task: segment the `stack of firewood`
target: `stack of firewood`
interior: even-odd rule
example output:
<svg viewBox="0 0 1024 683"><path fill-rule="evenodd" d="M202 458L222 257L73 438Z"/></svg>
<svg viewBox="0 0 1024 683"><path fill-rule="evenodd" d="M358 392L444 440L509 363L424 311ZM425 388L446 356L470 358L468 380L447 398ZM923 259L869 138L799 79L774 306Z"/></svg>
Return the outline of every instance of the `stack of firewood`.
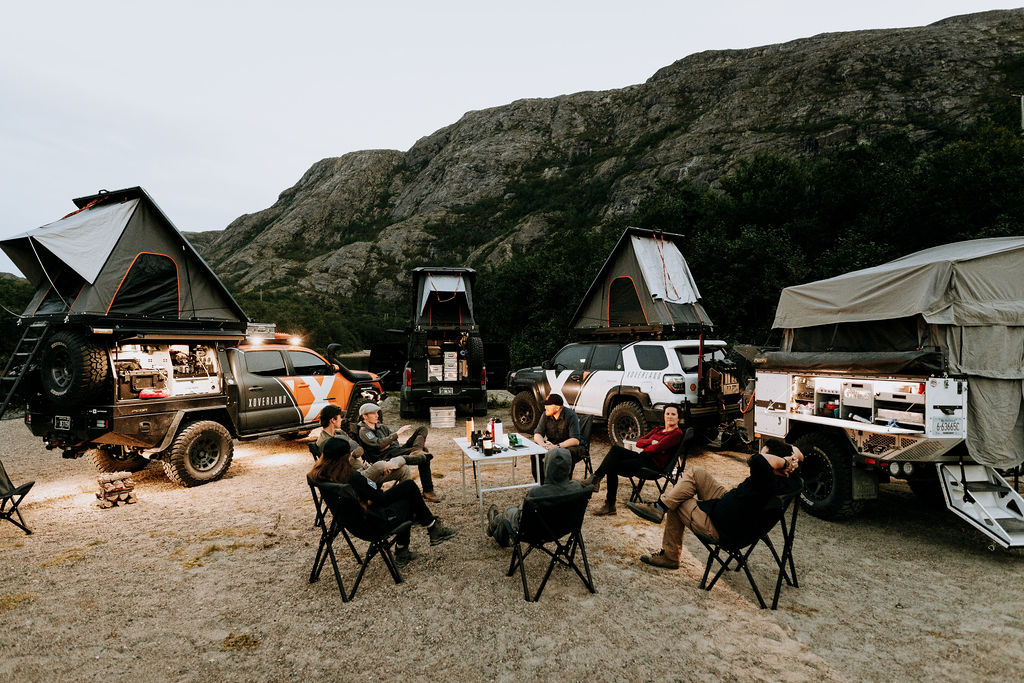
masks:
<svg viewBox="0 0 1024 683"><path fill-rule="evenodd" d="M137 499L133 491L135 485L130 472L115 472L100 475L98 479L100 490L96 495L98 499L98 507L104 509L120 505L135 503Z"/></svg>

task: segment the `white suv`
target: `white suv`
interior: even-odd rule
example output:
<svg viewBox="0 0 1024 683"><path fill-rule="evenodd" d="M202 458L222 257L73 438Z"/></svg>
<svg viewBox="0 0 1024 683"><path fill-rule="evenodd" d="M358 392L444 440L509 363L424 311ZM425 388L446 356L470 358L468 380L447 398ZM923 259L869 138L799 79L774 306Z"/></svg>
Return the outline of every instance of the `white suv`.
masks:
<svg viewBox="0 0 1024 683"><path fill-rule="evenodd" d="M508 376L508 390L515 395L512 406L512 417L518 431L530 433L538 422L544 398L551 393L560 394L567 405L580 414L588 414L607 421L609 440L620 445L624 439L634 439L648 431L651 425L660 423L662 409L670 403L681 406L681 421L685 426L716 427L724 420L738 416L740 391L733 364L726 356L727 344L721 340L703 341L703 360L699 340L621 342L596 341L568 344L543 366L517 370Z"/></svg>

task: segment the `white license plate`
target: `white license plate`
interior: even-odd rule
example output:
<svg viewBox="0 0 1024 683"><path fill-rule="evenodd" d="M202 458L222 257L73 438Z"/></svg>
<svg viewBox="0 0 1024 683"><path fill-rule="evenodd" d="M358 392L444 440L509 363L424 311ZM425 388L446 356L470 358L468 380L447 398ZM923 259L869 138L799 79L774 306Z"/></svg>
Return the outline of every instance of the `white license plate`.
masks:
<svg viewBox="0 0 1024 683"><path fill-rule="evenodd" d="M448 386L443 386L438 388L439 395L453 395L453 388Z"/></svg>
<svg viewBox="0 0 1024 683"><path fill-rule="evenodd" d="M71 416L64 416L58 415L54 417L54 425L55 429L62 430L66 431L71 429Z"/></svg>
<svg viewBox="0 0 1024 683"><path fill-rule="evenodd" d="M959 435L963 429L963 422L961 418L936 418L934 421L934 432L940 434Z"/></svg>

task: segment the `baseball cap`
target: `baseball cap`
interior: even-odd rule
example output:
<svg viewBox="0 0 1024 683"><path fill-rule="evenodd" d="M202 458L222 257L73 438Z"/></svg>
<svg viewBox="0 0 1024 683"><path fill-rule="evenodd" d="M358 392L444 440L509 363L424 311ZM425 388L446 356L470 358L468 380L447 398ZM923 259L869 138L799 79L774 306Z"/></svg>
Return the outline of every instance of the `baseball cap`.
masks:
<svg viewBox="0 0 1024 683"><path fill-rule="evenodd" d="M552 405L563 406L564 402L562 396L555 394L551 394L545 399L544 404L547 405Z"/></svg>

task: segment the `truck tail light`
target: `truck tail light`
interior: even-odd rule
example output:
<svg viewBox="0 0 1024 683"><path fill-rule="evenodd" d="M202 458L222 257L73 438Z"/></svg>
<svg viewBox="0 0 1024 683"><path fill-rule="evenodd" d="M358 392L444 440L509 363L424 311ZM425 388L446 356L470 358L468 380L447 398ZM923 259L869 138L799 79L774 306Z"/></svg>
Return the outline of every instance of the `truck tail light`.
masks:
<svg viewBox="0 0 1024 683"><path fill-rule="evenodd" d="M486 366L481 369L481 379L480 377L482 387L486 387L487 383L487 375Z"/></svg>
<svg viewBox="0 0 1024 683"><path fill-rule="evenodd" d="M686 378L681 375L665 375L663 379L664 384L672 393L681 394L685 393L686 389Z"/></svg>
<svg viewBox="0 0 1024 683"><path fill-rule="evenodd" d="M412 371L410 367L406 367L404 373L404 377L405 387L412 387Z"/></svg>

